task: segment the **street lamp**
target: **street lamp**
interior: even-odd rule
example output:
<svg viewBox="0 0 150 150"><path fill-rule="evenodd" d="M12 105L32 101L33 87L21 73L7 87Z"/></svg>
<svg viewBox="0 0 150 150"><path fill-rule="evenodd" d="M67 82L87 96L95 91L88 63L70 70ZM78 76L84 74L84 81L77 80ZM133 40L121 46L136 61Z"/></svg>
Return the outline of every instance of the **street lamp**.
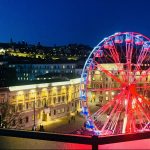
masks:
<svg viewBox="0 0 150 150"><path fill-rule="evenodd" d="M35 98L34 101L34 120L33 131L36 131L36 127L35 118Z"/></svg>
<svg viewBox="0 0 150 150"><path fill-rule="evenodd" d="M36 107L35 109L36 99L36 93L34 89L34 95L35 93L34 97L33 106L33 115L34 119L33 117L34 123L32 130L35 131L36 131L36 117L35 119L36 116L35 111Z"/></svg>

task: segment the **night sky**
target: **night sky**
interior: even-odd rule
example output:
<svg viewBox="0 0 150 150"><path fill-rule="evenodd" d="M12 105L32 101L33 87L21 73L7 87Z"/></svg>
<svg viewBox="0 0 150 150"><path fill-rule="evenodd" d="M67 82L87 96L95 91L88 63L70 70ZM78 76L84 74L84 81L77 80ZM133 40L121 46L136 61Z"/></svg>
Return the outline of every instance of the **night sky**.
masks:
<svg viewBox="0 0 150 150"><path fill-rule="evenodd" d="M150 37L150 0L0 0L0 42L9 42L11 37L16 42L24 40L28 42L34 44L40 41L42 45L46 45L53 46L54 44L58 45L62 45L70 43L80 43L87 44L93 46L97 45L103 38L112 34L116 32L125 31L134 31L142 33Z"/></svg>

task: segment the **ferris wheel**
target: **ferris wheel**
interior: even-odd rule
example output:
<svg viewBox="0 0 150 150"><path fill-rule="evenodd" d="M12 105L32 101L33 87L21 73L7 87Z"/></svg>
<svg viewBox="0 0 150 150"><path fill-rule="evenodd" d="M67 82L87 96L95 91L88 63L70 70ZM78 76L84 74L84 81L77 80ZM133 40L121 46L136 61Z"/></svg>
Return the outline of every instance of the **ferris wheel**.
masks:
<svg viewBox="0 0 150 150"><path fill-rule="evenodd" d="M137 132L150 131L149 125L150 123L150 39L142 34L133 32L126 32L120 33L120 32L112 35L102 40L92 51L87 59L82 72L81 79L80 95L82 108L82 112L86 119L86 128L93 131L98 134L104 135L113 134L120 134Z"/></svg>

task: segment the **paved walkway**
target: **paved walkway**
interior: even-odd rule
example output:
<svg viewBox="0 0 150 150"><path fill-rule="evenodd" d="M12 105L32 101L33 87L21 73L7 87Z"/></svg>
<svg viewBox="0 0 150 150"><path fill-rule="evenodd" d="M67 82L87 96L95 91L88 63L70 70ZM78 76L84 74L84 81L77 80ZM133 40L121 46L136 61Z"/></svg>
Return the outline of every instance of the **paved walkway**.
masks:
<svg viewBox="0 0 150 150"><path fill-rule="evenodd" d="M84 125L85 119L84 117L79 114L78 114L74 116L75 119L72 118L72 120L70 116L68 119L68 117L60 118L53 121L47 122L44 123L43 121L44 131L48 132L61 133L70 133L74 132L74 131L79 129ZM70 117L70 122L69 120ZM39 130L39 127L38 128Z"/></svg>

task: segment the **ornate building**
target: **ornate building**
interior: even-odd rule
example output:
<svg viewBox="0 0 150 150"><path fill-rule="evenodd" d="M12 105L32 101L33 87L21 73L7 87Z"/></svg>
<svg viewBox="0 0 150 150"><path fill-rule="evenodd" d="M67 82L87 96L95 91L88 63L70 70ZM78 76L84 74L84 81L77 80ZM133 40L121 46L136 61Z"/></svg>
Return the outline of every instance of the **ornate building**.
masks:
<svg viewBox="0 0 150 150"><path fill-rule="evenodd" d="M107 75L99 69L100 70L96 70L89 72L89 76L88 91L89 89L88 96L88 101L95 102L101 106L108 102L109 100L113 99L114 96L120 91L121 87L121 85L112 78L111 77ZM143 66L140 66L144 69L141 71L136 72L136 78L137 78L141 77L141 79L139 81L137 84L137 85L141 85L142 84L144 86L148 85L150 82L150 77L149 72L147 72L148 76L147 74L146 77L143 76L146 72L145 71L147 67L149 67L150 64L143 64ZM124 72L119 72L117 69L116 64L104 64L100 66L102 66L110 72L117 77L119 78L117 79L123 80ZM138 89L138 92L146 97L149 97L150 95L149 89L146 89L142 90ZM120 68L122 69L125 67L124 64L120 64ZM131 72L131 77L133 74L133 72ZM104 90L99 90L99 89L103 89Z"/></svg>
<svg viewBox="0 0 150 150"><path fill-rule="evenodd" d="M10 122L11 122L11 127L16 128L26 128L31 127L34 125L38 125L44 121L51 121L58 118L68 116L72 113L73 113L80 109L79 94L80 79L78 77L77 79L73 79L69 81L61 82L57 82L40 84L36 84L20 86L13 86L3 89L0 90L0 103L8 102L11 105L10 114L14 114L14 118L13 116ZM1 118L3 118L2 113L0 113L1 114Z"/></svg>

